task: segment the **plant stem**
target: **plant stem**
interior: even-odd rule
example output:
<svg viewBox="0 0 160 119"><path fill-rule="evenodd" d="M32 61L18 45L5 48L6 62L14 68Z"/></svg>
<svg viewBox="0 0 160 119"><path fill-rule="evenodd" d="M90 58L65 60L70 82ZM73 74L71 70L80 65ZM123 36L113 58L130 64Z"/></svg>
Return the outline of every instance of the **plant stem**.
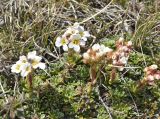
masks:
<svg viewBox="0 0 160 119"><path fill-rule="evenodd" d="M97 79L96 77L97 73L96 64L93 64L90 68L90 76L92 85L93 85L97 82L96 78Z"/></svg>

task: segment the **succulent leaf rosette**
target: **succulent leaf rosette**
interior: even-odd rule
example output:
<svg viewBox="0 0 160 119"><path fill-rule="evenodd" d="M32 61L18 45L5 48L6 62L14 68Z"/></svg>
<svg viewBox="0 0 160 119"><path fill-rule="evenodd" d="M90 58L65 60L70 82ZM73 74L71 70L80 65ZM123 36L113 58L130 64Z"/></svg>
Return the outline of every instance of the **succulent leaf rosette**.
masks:
<svg viewBox="0 0 160 119"><path fill-rule="evenodd" d="M110 48L103 45L98 44L94 44L91 48L87 50L88 51L84 53L83 56L83 62L86 64L90 63L88 64L90 64L98 62L104 57L107 53L112 52L112 48L111 50Z"/></svg>
<svg viewBox="0 0 160 119"><path fill-rule="evenodd" d="M160 71L158 70L158 66L155 64L154 64L150 66L145 68L144 70L145 74L144 79L141 81L150 85L155 85L155 81L158 80L160 80Z"/></svg>
<svg viewBox="0 0 160 119"><path fill-rule="evenodd" d="M118 69L119 71L123 71L124 70L124 66L127 64L129 57L130 54L132 50L132 42L130 41L126 42L125 43L123 38L120 38L116 43L116 49L112 54L112 64L115 66L119 66Z"/></svg>

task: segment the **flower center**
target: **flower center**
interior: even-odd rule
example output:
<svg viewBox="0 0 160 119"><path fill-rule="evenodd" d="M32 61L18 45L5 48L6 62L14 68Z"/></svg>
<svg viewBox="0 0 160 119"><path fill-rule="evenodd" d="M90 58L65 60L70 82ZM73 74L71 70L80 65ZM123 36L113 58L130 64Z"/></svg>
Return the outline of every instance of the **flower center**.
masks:
<svg viewBox="0 0 160 119"><path fill-rule="evenodd" d="M26 60L22 60L22 63L26 63L27 61Z"/></svg>
<svg viewBox="0 0 160 119"><path fill-rule="evenodd" d="M36 60L32 60L32 63L30 63L34 66L38 64L39 62Z"/></svg>
<svg viewBox="0 0 160 119"><path fill-rule="evenodd" d="M16 70L19 70L21 65L20 64L16 66Z"/></svg>
<svg viewBox="0 0 160 119"><path fill-rule="evenodd" d="M27 72L30 72L31 70L30 66L27 66L26 69Z"/></svg>
<svg viewBox="0 0 160 119"><path fill-rule="evenodd" d="M64 39L62 39L61 42L62 45L66 44L66 40Z"/></svg>
<svg viewBox="0 0 160 119"><path fill-rule="evenodd" d="M79 45L80 41L78 39L74 39L76 40L73 40L73 44L78 45Z"/></svg>
<svg viewBox="0 0 160 119"><path fill-rule="evenodd" d="M79 32L80 36L83 37L84 35L84 33L83 32Z"/></svg>

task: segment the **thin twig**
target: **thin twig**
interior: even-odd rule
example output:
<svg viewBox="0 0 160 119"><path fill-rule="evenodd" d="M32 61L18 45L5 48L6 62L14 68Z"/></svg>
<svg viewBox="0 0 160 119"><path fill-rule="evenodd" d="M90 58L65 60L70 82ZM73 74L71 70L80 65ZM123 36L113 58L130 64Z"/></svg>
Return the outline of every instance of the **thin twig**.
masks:
<svg viewBox="0 0 160 119"><path fill-rule="evenodd" d="M7 98L6 94L2 85L1 80L0 82L0 86L5 98L6 102L8 103L9 102Z"/></svg>
<svg viewBox="0 0 160 119"><path fill-rule="evenodd" d="M81 24L88 21L93 18L105 11L108 7L113 1L114 0L111 0L111 2L98 12L90 17L86 19L79 23Z"/></svg>
<svg viewBox="0 0 160 119"><path fill-rule="evenodd" d="M140 115L138 109L138 108L132 95L128 87L126 87L127 91L129 94L132 100L135 107L136 111L138 115L139 118ZM122 81L126 83L125 79L124 79L122 74L121 79L124 80ZM127 70L126 72L128 72Z"/></svg>
<svg viewBox="0 0 160 119"><path fill-rule="evenodd" d="M119 66L112 65L108 65L108 66L117 68L121 68L122 67L128 69L137 69L142 67L131 67Z"/></svg>
<svg viewBox="0 0 160 119"><path fill-rule="evenodd" d="M109 115L109 118L112 119L113 119L108 106L107 106L100 95L99 89L99 85L97 89L97 90L99 98L99 99L102 103L106 109Z"/></svg>

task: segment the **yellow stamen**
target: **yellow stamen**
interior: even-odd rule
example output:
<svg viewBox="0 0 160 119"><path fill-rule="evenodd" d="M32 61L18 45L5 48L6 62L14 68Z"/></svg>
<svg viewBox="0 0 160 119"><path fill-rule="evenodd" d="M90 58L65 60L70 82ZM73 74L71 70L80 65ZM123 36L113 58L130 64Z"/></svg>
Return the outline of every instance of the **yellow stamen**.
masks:
<svg viewBox="0 0 160 119"><path fill-rule="evenodd" d="M64 39L62 39L61 42L62 45L66 44L66 40Z"/></svg>
<svg viewBox="0 0 160 119"><path fill-rule="evenodd" d="M77 39L75 39L74 41L73 39L73 44L77 45L81 42Z"/></svg>
<svg viewBox="0 0 160 119"><path fill-rule="evenodd" d="M81 37L85 34L83 32L79 32L79 33Z"/></svg>
<svg viewBox="0 0 160 119"><path fill-rule="evenodd" d="M19 70L21 65L20 64L16 66L16 70Z"/></svg>
<svg viewBox="0 0 160 119"><path fill-rule="evenodd" d="M22 63L26 63L27 61L26 60L22 60Z"/></svg>
<svg viewBox="0 0 160 119"><path fill-rule="evenodd" d="M38 64L40 62L36 60L32 60L32 66L34 66Z"/></svg>

